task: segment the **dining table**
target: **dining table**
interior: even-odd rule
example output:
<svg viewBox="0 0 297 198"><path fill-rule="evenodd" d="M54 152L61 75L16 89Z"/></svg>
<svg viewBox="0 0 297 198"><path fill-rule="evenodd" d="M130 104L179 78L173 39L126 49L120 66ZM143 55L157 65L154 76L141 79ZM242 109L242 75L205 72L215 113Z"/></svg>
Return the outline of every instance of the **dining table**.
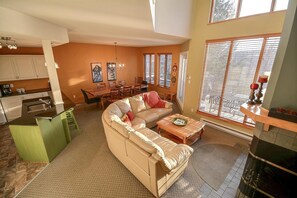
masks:
<svg viewBox="0 0 297 198"><path fill-rule="evenodd" d="M109 88L105 88L103 89L92 89L86 90L86 92L95 97L101 98L101 105L104 110L104 97L109 95L110 94L110 90L112 89Z"/></svg>
<svg viewBox="0 0 297 198"><path fill-rule="evenodd" d="M86 90L89 94L95 97L101 98L101 104L104 110L104 102L103 98L109 95L112 88L108 87L110 88L105 88L101 89L99 88L98 90L98 88ZM130 84L122 85L116 85L115 88L118 88L123 89L124 86L131 86L132 88L133 89L135 85L136 85L138 84L128 83ZM148 85L145 85L141 84L141 88L142 88Z"/></svg>

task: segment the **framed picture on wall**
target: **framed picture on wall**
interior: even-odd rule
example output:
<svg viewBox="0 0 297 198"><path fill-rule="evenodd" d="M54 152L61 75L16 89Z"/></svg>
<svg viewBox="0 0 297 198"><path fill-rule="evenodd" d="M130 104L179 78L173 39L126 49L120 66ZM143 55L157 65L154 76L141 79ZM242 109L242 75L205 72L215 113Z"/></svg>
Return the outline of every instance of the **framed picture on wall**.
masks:
<svg viewBox="0 0 297 198"><path fill-rule="evenodd" d="M107 65L107 77L108 81L112 81L116 80L116 63L108 62Z"/></svg>
<svg viewBox="0 0 297 198"><path fill-rule="evenodd" d="M102 66L101 63L91 63L91 68L93 83L102 82L103 82L102 70Z"/></svg>

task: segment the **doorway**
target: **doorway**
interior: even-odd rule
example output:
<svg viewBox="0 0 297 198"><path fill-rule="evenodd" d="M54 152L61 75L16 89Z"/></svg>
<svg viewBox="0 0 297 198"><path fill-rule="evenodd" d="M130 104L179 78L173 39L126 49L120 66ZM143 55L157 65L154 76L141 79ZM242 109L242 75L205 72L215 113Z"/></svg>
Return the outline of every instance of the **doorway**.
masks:
<svg viewBox="0 0 297 198"><path fill-rule="evenodd" d="M181 52L180 57L180 63L178 80L177 97L177 101L181 109L182 110L183 110L184 102L185 88L186 78L187 62L188 56L188 52Z"/></svg>

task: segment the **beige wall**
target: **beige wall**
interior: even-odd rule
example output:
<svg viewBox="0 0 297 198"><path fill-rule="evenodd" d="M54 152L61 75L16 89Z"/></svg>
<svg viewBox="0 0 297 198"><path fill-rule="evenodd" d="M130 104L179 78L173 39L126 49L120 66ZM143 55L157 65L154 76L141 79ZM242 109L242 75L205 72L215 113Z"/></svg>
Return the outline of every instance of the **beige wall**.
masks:
<svg viewBox="0 0 297 198"><path fill-rule="evenodd" d="M186 89L184 109L184 114L199 120L202 117L206 117L194 112L197 110L201 87L204 60L205 46L206 40L228 38L275 33L281 33L285 14L285 11L282 11L273 13L247 17L239 19L222 22L211 24L208 23L209 19L209 14L211 1L197 0L195 3L195 13L193 21L192 38L190 42L187 75L191 76L191 82L186 84ZM235 126L226 122L222 121L220 123L230 126L234 128L239 128L250 134L251 130L244 129L244 128ZM192 112L192 107L194 111Z"/></svg>

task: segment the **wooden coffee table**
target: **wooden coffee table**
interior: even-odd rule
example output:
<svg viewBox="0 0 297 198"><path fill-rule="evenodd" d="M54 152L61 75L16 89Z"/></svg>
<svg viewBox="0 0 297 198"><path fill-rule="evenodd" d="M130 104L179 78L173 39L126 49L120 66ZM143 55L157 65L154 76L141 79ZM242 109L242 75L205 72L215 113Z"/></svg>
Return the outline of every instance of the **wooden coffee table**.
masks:
<svg viewBox="0 0 297 198"><path fill-rule="evenodd" d="M161 120L157 122L157 130L160 135L161 130L163 130L177 137L182 140L183 143L186 144L190 145L197 141L197 140L201 139L204 129L205 123L200 121L197 121L188 117L178 114L173 114L173 115L166 117ZM177 117L182 118L188 120L187 124L184 126L178 126L172 123L172 120Z"/></svg>

